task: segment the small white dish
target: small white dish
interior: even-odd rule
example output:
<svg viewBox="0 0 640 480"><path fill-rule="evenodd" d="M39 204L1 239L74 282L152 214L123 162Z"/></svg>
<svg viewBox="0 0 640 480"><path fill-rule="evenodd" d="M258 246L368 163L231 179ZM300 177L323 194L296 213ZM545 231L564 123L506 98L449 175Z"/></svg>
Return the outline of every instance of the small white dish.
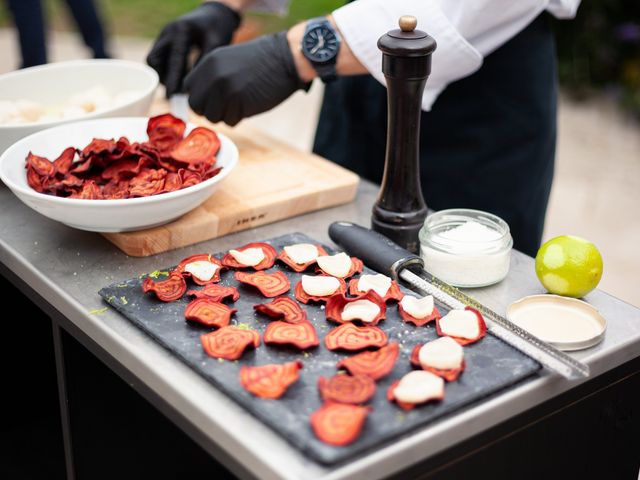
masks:
<svg viewBox="0 0 640 480"><path fill-rule="evenodd" d="M120 232L144 229L170 222L200 205L211 195L217 186L232 170L238 162L238 150L234 143L225 135L217 133L222 143L215 163L223 169L217 175L196 185L175 191L146 197L109 200L91 200L63 198L36 192L27 183L25 163L28 152L54 160L68 146L82 148L94 138L118 138L125 135L131 142L147 140L146 128L149 119L145 117L128 117L92 120L63 125L38 132L20 140L5 151L0 157L0 178L21 201L44 216L78 229L99 232ZM186 134L197 125L188 124Z"/></svg>
<svg viewBox="0 0 640 480"><path fill-rule="evenodd" d="M94 87L103 87L109 95L114 96L122 92L132 92L130 98L94 112L84 114L80 117L11 125L0 125L0 153L16 141L38 131L58 125L97 118L132 116L142 116L147 114L159 81L157 73L149 67L141 63L123 60L103 59L91 59L53 63L24 69L0 75L0 101L29 100L45 106L52 106L68 100L75 94L86 91Z"/></svg>

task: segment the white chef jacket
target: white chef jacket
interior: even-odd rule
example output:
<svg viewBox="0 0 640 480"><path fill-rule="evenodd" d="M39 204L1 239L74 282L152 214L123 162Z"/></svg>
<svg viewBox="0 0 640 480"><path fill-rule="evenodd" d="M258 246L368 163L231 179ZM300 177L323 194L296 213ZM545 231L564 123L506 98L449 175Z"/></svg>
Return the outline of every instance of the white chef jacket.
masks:
<svg viewBox="0 0 640 480"><path fill-rule="evenodd" d="M470 75L481 67L483 58L504 44L527 26L541 13L546 10L558 18L573 18L581 0L357 0L334 11L333 16L346 42L357 58L377 80L384 84L385 80L381 69L382 55L377 46L378 39L389 30L397 27L399 16L412 15L418 19L418 29L425 31L437 41L437 48L432 57L432 71L425 88L422 104L423 110L429 111L438 96L450 83ZM288 0L257 0L256 3L275 11L286 7Z"/></svg>

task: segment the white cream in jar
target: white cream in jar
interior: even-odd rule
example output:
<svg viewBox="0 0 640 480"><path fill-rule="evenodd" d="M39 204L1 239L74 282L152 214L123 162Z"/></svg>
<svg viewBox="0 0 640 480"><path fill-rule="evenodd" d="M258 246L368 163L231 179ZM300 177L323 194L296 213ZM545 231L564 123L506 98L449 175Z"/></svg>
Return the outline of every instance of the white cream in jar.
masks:
<svg viewBox="0 0 640 480"><path fill-rule="evenodd" d="M425 269L434 276L452 285L460 287L479 287L493 284L503 280L508 273L513 242L507 223L491 213L468 209L451 209L437 212L429 216L419 234L421 246L421 256L425 262Z"/></svg>

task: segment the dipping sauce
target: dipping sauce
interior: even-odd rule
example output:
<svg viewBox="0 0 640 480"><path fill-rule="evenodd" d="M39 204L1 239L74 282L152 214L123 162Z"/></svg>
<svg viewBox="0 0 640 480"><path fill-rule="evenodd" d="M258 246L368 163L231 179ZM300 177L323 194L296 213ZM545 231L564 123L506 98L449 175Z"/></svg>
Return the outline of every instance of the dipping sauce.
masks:
<svg viewBox="0 0 640 480"><path fill-rule="evenodd" d="M452 285L460 287L479 287L494 284L504 279L508 272L510 263L510 255L513 244L508 225L500 218L490 213L468 209L450 209L434 213L428 217L419 233L421 256L425 262L425 269L434 276Z"/></svg>

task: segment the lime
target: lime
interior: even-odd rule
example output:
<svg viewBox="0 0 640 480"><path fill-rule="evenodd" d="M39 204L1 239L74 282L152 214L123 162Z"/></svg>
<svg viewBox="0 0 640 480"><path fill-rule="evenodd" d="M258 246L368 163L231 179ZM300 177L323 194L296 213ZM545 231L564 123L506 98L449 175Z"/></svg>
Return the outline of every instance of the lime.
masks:
<svg viewBox="0 0 640 480"><path fill-rule="evenodd" d="M544 287L551 293L565 296L578 298L582 297L594 289L598 284L602 276L603 268L603 262L600 252L592 242L576 236L566 235L556 237L543 244L537 253L535 263L536 274Z"/></svg>

